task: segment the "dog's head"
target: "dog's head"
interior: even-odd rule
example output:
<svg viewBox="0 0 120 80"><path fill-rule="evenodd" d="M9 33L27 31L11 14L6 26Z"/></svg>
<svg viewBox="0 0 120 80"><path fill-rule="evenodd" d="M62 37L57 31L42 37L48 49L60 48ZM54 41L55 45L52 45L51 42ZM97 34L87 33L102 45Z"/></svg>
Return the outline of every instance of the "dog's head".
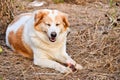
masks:
<svg viewBox="0 0 120 80"><path fill-rule="evenodd" d="M45 9L41 10L36 13L35 14L34 20L35 20L34 26L35 30L36 30L45 35L50 40L48 41L55 42L59 36L63 33L67 32L69 28L67 27L69 27L69 23L67 18L67 14L64 13L57 10L52 10Z"/></svg>

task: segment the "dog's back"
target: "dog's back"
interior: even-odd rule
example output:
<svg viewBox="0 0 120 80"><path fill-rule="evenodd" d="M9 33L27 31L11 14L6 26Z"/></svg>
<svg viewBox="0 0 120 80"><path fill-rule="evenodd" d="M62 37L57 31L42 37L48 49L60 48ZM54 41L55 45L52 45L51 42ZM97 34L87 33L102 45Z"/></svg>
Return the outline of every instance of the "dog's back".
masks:
<svg viewBox="0 0 120 80"><path fill-rule="evenodd" d="M25 23L31 18L32 14L33 13L26 13L22 14L16 17L11 23L11 25L10 23L6 31L6 42L7 46L8 46L14 50L14 51L18 53L23 53L27 55L25 55L23 56L30 57L31 56L32 58L32 50L29 49L29 45L28 47L27 44L23 43L22 39L23 41L22 37L24 36L22 35L24 26ZM26 53L30 53L30 55L26 54Z"/></svg>

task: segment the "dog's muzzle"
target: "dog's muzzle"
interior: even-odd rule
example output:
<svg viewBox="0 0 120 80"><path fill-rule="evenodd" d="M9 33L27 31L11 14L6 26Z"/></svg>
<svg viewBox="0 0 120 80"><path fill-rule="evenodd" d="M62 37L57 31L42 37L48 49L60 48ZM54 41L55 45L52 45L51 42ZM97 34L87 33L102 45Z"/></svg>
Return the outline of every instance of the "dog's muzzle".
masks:
<svg viewBox="0 0 120 80"><path fill-rule="evenodd" d="M57 33L55 32L51 32L49 39L51 42L55 42L56 41Z"/></svg>

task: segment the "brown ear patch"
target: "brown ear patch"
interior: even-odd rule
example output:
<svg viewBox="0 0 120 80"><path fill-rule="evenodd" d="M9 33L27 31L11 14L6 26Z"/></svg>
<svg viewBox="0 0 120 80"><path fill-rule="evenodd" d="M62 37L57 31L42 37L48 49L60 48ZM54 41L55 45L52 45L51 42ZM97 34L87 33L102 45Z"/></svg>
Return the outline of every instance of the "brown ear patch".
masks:
<svg viewBox="0 0 120 80"><path fill-rule="evenodd" d="M62 17L64 24L65 29L66 28L69 27L70 24L69 23L67 17L63 16Z"/></svg>
<svg viewBox="0 0 120 80"><path fill-rule="evenodd" d="M35 24L34 25L36 26L41 23L41 22L44 17L45 16L49 13L47 12L41 12L43 11L40 12L36 14L35 15L35 19L34 17L35 21Z"/></svg>
<svg viewBox="0 0 120 80"><path fill-rule="evenodd" d="M24 56L25 57L27 57L31 59L33 58L33 53L30 47L24 42L23 43L22 35L24 27L25 26L21 26L15 34L12 30L9 34L8 37L8 38L10 45L14 48L15 52L20 54Z"/></svg>
<svg viewBox="0 0 120 80"><path fill-rule="evenodd" d="M40 12L36 14L35 15L34 21L35 19L34 27L37 31L41 31L39 27L39 25L42 21L45 15L46 15L48 14L44 12Z"/></svg>

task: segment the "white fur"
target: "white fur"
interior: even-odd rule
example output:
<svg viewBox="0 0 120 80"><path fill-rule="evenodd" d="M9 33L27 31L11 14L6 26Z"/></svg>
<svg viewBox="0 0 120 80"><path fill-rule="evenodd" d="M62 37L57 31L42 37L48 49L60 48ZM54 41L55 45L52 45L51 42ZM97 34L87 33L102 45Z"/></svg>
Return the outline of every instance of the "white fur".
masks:
<svg viewBox="0 0 120 80"><path fill-rule="evenodd" d="M16 22L14 24L10 25L9 26L6 32L6 43L9 47L10 45L8 41L8 35L10 31L12 31L16 32L21 25L24 25L23 40L24 42L30 46L33 51L34 58L33 58L35 66L36 65L38 65L42 67L47 67L52 68L61 72L61 73L70 72L71 72L71 69L60 64L61 63L70 63L77 66L75 67L78 69L82 69L82 65L81 67L78 63L77 65L76 62L72 59L71 58L66 52L66 41L67 31L64 32L59 34L60 30L56 27L54 23L50 23L52 24L50 28L48 30L48 34L49 36L52 31L58 32L56 33L60 35L57 37L57 41L53 42L49 41L48 36L43 35L42 33L35 30L34 27L34 14L38 13L40 11L35 11L32 16L27 15L22 17ZM58 16L57 12L59 11L55 11L55 14L50 13L51 18L54 19L57 14ZM48 10L46 11L52 12L52 10L49 10L45 9L45 11Z"/></svg>
<svg viewBox="0 0 120 80"><path fill-rule="evenodd" d="M60 28L59 27L55 27L57 26L53 23L52 22L51 27L48 28L48 33L49 37L51 37L51 33L54 32L56 32L58 36L60 32Z"/></svg>

